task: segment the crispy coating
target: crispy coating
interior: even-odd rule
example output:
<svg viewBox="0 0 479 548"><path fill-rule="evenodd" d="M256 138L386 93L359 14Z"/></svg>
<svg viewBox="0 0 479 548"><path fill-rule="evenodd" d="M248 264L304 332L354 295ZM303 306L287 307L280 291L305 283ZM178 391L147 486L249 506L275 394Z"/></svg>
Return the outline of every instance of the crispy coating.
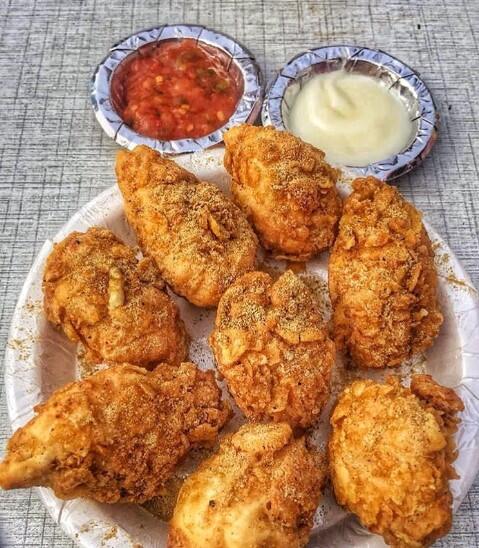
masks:
<svg viewBox="0 0 479 548"><path fill-rule="evenodd" d="M224 137L226 147L224 165L232 177L231 188L235 200L248 216L260 238L262 244L278 258L287 258L291 260L305 261L331 246L334 240L341 211L341 200L335 186L339 173L325 162L324 153L287 132L268 127L249 126L245 124L230 129Z"/></svg>
<svg viewBox="0 0 479 548"><path fill-rule="evenodd" d="M123 244L111 231L94 226L85 233L74 232L55 246L47 260L43 281L44 305L48 320L64 331L68 338L75 342L82 342L86 350L85 359L91 363L129 363L150 368L161 362L180 364L187 356L187 336L177 308L164 289L164 283L154 262L148 258L138 261L132 249Z"/></svg>
<svg viewBox="0 0 479 548"><path fill-rule="evenodd" d="M318 418L329 394L330 373L335 359L334 344L329 338L321 317L319 306L312 291L291 271L287 271L275 282L265 272L254 272L244 275L227 290L220 301L215 322L215 328L210 337L210 344L214 352L218 365L238 406L249 419L287 422L293 426L309 427Z"/></svg>
<svg viewBox="0 0 479 548"><path fill-rule="evenodd" d="M429 375L417 375L412 378L411 389L402 387L398 378L391 376L385 384L364 380L356 381L347 387L341 395L331 417L332 432L329 442L330 472L337 501L357 515L363 524L373 532L382 535L388 544L403 548L428 546L449 531L452 518L452 500L448 480L456 477L452 463L457 457L452 436L457 426L456 412L463 410L463 403L453 390L436 384Z"/></svg>
<svg viewBox="0 0 479 548"><path fill-rule="evenodd" d="M298 548L307 544L315 511L319 502L325 471L322 459L317 452L306 448L304 438L294 439L290 428L286 423L271 424L245 424L239 431L223 440L217 453L202 463L196 472L187 479L180 491L170 528L168 543L169 548Z"/></svg>
<svg viewBox="0 0 479 548"><path fill-rule="evenodd" d="M107 503L124 502L143 502L158 494L163 484L172 474L176 465L187 453L191 447L213 443L229 415L229 409L223 402L212 372L202 372L193 363L184 363L178 366L161 364L152 372L132 365L117 365L92 375L86 379L71 383L58 390L43 404L36 407L36 416L14 434L8 444L6 458L0 465L0 486L5 489L38 486L51 487L57 496L64 499L84 497Z"/></svg>
<svg viewBox="0 0 479 548"><path fill-rule="evenodd" d="M431 346L443 321L437 298L437 277L431 243L422 223L420 213L400 195L396 189L371 177L353 181L353 191L345 202L338 235L331 254L329 264L329 287L332 304L335 340L339 349L346 349L358 366L376 368L388 366L399 366L402 362L416 353L422 352Z"/></svg>
<svg viewBox="0 0 479 548"><path fill-rule="evenodd" d="M203 307L216 306L223 292L236 278L254 267L258 243L255 234L242 213L215 185L205 182L200 182L190 173L146 146L138 146L133 152L121 151L117 154L116 171L119 186L123 195L127 219L135 231L142 250L155 260L163 277L176 293L185 297L193 304Z"/></svg>

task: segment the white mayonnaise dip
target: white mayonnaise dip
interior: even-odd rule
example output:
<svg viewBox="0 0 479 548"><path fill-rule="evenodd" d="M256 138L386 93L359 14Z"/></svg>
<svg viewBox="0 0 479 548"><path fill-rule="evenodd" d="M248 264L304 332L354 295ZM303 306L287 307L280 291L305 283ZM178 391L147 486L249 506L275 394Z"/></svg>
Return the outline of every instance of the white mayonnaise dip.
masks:
<svg viewBox="0 0 479 548"><path fill-rule="evenodd" d="M412 140L414 128L405 105L376 78L358 73L348 72L343 69L315 75L304 85L295 98L289 114L287 125L291 132L325 152L327 158L330 162L347 166L364 166L384 159L403 150Z"/></svg>

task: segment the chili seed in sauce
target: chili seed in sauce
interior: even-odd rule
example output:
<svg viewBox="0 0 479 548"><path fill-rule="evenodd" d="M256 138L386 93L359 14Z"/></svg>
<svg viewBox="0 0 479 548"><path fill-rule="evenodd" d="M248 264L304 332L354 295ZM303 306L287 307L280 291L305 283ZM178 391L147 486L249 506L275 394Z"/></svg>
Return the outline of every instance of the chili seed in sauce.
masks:
<svg viewBox="0 0 479 548"><path fill-rule="evenodd" d="M142 135L161 140L171 140L202 137L222 127L233 114L243 91L243 83L240 71L227 54L216 48L191 39L179 39L147 44L126 58L119 66L113 75L111 87L111 98L115 109L129 127Z"/></svg>

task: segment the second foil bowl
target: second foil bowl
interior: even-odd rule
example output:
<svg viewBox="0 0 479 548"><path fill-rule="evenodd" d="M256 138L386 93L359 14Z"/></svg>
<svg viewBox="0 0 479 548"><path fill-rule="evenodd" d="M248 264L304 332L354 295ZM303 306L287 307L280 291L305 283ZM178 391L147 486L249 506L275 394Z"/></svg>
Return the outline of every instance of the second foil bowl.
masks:
<svg viewBox="0 0 479 548"><path fill-rule="evenodd" d="M104 131L119 144L131 150L142 143L162 153L171 154L190 153L211 147L222 142L224 133L232 126L247 122L253 123L259 114L263 95L261 72L251 53L233 39L226 35L199 25L165 25L135 33L112 47L109 54L97 67L92 78L91 87L91 101L97 119ZM164 141L141 135L126 125L113 106L110 95L110 84L114 71L125 58L148 43L185 38L193 39L220 49L230 57L240 71L243 79L243 93L233 114L224 126L209 134L198 138L187 138L178 140Z"/></svg>
<svg viewBox="0 0 479 548"><path fill-rule="evenodd" d="M264 125L272 125L281 130L289 130L287 121L290 108L296 96L304 84L316 74L341 69L376 77L387 87L394 90L409 112L411 123L414 127L414 136L406 148L400 152L381 161L360 167L352 166L340 166L354 176L374 176L382 180L395 178L409 171L421 163L430 151L437 138L439 118L431 93L417 73L399 60L382 51L353 46L338 45L312 49L296 56L285 65L270 85L262 108L262 121Z"/></svg>

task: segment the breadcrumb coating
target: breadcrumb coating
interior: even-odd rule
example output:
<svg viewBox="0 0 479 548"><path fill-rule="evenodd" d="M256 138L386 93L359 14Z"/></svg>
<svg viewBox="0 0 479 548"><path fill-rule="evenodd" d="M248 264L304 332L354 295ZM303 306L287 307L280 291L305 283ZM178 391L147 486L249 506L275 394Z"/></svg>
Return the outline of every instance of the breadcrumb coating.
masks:
<svg viewBox="0 0 479 548"><path fill-rule="evenodd" d="M286 271L276 282L265 272L252 272L241 277L226 291L219 303L214 330L209 338L218 366L238 406L249 419L287 422L293 426L308 427L315 422L328 398L331 369L334 363L335 355L334 343L329 339L315 296L302 280L291 271Z"/></svg>
<svg viewBox="0 0 479 548"><path fill-rule="evenodd" d="M438 301L437 276L431 244L421 220L421 214L401 196L396 189L371 177L353 181L353 191L345 202L337 239L332 250L329 263L329 287L332 305L335 341L339 349L346 349L358 366L375 368L398 366L414 354L422 352L429 348L438 334L443 320Z"/></svg>
<svg viewBox="0 0 479 548"><path fill-rule="evenodd" d="M328 165L324 159L324 153L291 134L271 127L262 127L243 124L232 128L224 134L225 148L224 166L232 177L231 188L235 200L247 215L265 248L271 250L276 258L286 258L290 260L305 261L331 246L334 240L341 211L341 200L336 188L339 171Z"/></svg>
<svg viewBox="0 0 479 548"><path fill-rule="evenodd" d="M131 152L124 150L117 154L116 171L119 186L125 202L125 211L128 221L134 229L143 252L155 260L163 277L176 293L185 297L192 303L201 307L215 307L223 292L237 277L254 268L258 243L254 232L239 208L213 184L198 181L195 176L146 146L138 146Z"/></svg>
<svg viewBox="0 0 479 548"><path fill-rule="evenodd" d="M180 491L170 528L168 543L169 548L254 548L258 547L279 548L297 548L307 545L314 514L318 505L325 474L324 462L319 453L306 447L304 438L294 439L291 428L285 423L271 424L246 424L233 435L223 439L217 453L203 462L200 466L186 481Z"/></svg>
<svg viewBox="0 0 479 548"><path fill-rule="evenodd" d="M230 409L223 401L212 372L202 372L193 363L184 363L179 366L161 364L153 372L131 365L117 365L92 375L86 379L73 382L58 390L44 403L35 408L36 416L15 432L8 444L6 457L0 465L0 486L5 489L38 486L51 487L58 497L65 499L84 497L107 503L126 502L143 502L159 494L163 484L173 473L176 465L195 445L214 444L219 430L229 417Z"/></svg>
<svg viewBox="0 0 479 548"><path fill-rule="evenodd" d="M330 472L337 501L358 516L361 522L373 532L382 535L387 543L398 548L418 548L431 545L434 541L447 533L452 521L452 498L448 481L457 477L452 464L456 457L453 437L458 421L456 414L464 408L462 402L452 389L439 386L429 375L414 375L410 389L403 387L397 377L391 376L384 385L367 379L355 381L343 391L331 416L332 432L329 441Z"/></svg>
<svg viewBox="0 0 479 548"><path fill-rule="evenodd" d="M84 233L74 232L54 247L47 260L43 280L44 304L47 319L63 331L71 341L83 343L86 351L85 358L88 363L126 363L151 368L162 362L178 364L186 359L188 350L185 328L175 304L166 293L164 283L154 262L147 258L138 261L132 249L125 245L109 230L94 226Z"/></svg>

